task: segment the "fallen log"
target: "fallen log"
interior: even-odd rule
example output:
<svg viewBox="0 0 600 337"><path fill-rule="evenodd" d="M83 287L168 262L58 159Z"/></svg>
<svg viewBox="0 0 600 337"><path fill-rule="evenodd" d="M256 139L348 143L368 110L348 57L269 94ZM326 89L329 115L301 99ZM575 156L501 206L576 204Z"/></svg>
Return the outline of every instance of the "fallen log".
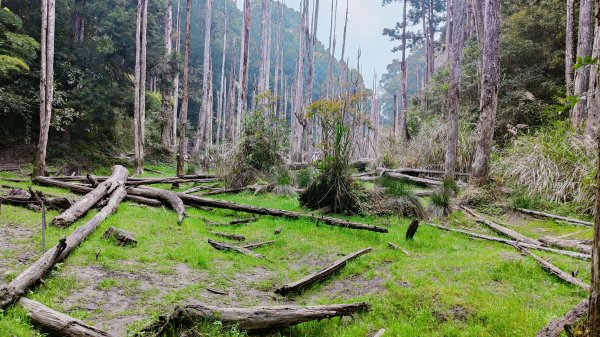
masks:
<svg viewBox="0 0 600 337"><path fill-rule="evenodd" d="M539 245L539 243L534 240L527 237L513 230L497 224L487 219L473 210L465 206L460 206L463 210L472 216L477 219L477 221L486 225L496 232L500 233L509 237L517 241L523 242L535 245Z"/></svg>
<svg viewBox="0 0 600 337"><path fill-rule="evenodd" d="M193 187L181 193L188 194L206 190L210 190L218 186L218 184L209 184L211 185L206 185Z"/></svg>
<svg viewBox="0 0 600 337"><path fill-rule="evenodd" d="M545 236L541 236L538 240L544 244L555 247L563 249L574 249L580 252L588 254L592 254L591 242L588 240L573 240L561 239L553 237Z"/></svg>
<svg viewBox="0 0 600 337"><path fill-rule="evenodd" d="M115 165L112 169L113 175L95 188L80 199L68 209L53 219L52 224L63 228L70 225L87 213L89 209L93 207L96 203L106 196L110 194L117 188L124 184L128 177L128 172L126 168L120 165Z"/></svg>
<svg viewBox="0 0 600 337"><path fill-rule="evenodd" d="M88 193L93 190L93 188L77 184L61 181L59 181L46 177L39 176L32 179L33 182L40 185L58 187L70 190L72 192L82 194ZM163 204L161 201L154 199L131 195L127 194L126 199L128 200L147 205L154 206L162 206Z"/></svg>
<svg viewBox="0 0 600 337"><path fill-rule="evenodd" d="M178 214L178 224L181 224L183 220L186 216L186 211L185 206L183 202L179 196L175 193L167 190L143 186L138 188L128 187L127 189L127 193L132 195L141 196L149 198L161 200L169 204L174 211Z"/></svg>
<svg viewBox="0 0 600 337"><path fill-rule="evenodd" d="M470 236L474 238L497 242L513 246L518 243L519 245L530 249L534 249L563 255L579 259L586 260L591 260L591 255L579 253L571 251L561 250L551 248L539 245L540 244L535 245L511 240L503 238L490 236L476 233L472 232L443 226L439 226L432 224L426 224L429 226L440 229L446 231L454 232L464 234Z"/></svg>
<svg viewBox="0 0 600 337"><path fill-rule="evenodd" d="M393 178L407 180L418 183L427 185L436 186L443 186L443 182L441 181L431 179L416 177L409 175L401 173L395 172L385 171L384 174L385 175ZM457 182L457 184L460 188L464 188L468 185L466 184L461 182Z"/></svg>
<svg viewBox="0 0 600 337"><path fill-rule="evenodd" d="M372 251L372 248L366 248L348 255L336 261L331 265L324 269L320 271L307 276L298 281L285 285L275 290L275 293L282 295L285 295L291 293L296 293L311 286L316 283L332 275L339 270L344 266L350 261L355 259L360 256Z"/></svg>
<svg viewBox="0 0 600 337"><path fill-rule="evenodd" d="M570 326L588 315L589 298L588 300L587 298L583 300L571 310L562 317L557 318L551 321L538 333L536 337L559 337L565 329L565 326Z"/></svg>
<svg viewBox="0 0 600 337"><path fill-rule="evenodd" d="M247 189L244 187L242 188L224 188L211 191L202 193L199 195L203 196L206 196L224 194L233 194L241 192Z"/></svg>
<svg viewBox="0 0 600 337"><path fill-rule="evenodd" d="M233 240L240 241L245 241L246 238L244 236L235 234L232 234L220 232L211 231L212 234L223 237Z"/></svg>
<svg viewBox="0 0 600 337"><path fill-rule="evenodd" d="M354 229L359 229L385 233L389 232L386 228L354 222L344 220L331 217L317 216L297 212L261 207L241 204L225 201L178 193L179 197L185 202L195 206L206 206L215 208L228 209L241 212L245 212L253 214L266 215L291 218L292 219L298 219L303 217L322 222L329 225Z"/></svg>
<svg viewBox="0 0 600 337"><path fill-rule="evenodd" d="M398 168L396 169L386 169L386 171L394 172L395 173L408 173L419 174L438 175L442 175L442 177L445 173L444 171L436 170L421 169L411 168ZM469 173L456 172L455 175L457 176L468 177Z"/></svg>
<svg viewBox="0 0 600 337"><path fill-rule="evenodd" d="M594 226L594 223L577 219L566 217L561 216L543 212L526 209L521 208L517 208L517 210L525 214L541 217L550 218L552 219L564 221L573 224L577 225L590 226Z"/></svg>
<svg viewBox="0 0 600 337"><path fill-rule="evenodd" d="M37 209L39 210L39 201L32 197L22 197L0 196L0 204L6 204L16 206L22 206ZM66 210L74 204L74 201L70 199L62 197L49 198L43 197L44 203L48 208L59 210Z"/></svg>
<svg viewBox="0 0 600 337"><path fill-rule="evenodd" d="M116 240L117 244L121 246L131 245L132 246L137 246L137 241L133 234L127 231L111 226L103 235L104 238L112 239Z"/></svg>
<svg viewBox="0 0 600 337"><path fill-rule="evenodd" d="M111 335L99 329L86 324L82 321L69 316L54 310L38 302L25 298L21 298L18 302L22 307L26 309L28 313L27 315L33 324L39 327L44 331L48 332L57 336L72 337L111 337Z"/></svg>
<svg viewBox="0 0 600 337"><path fill-rule="evenodd" d="M231 250L236 251L245 255L251 256L257 258L264 258L264 256L260 254L254 252L246 248L236 246L225 243L214 241L210 239L208 239L208 243L212 245L215 249L222 250Z"/></svg>
<svg viewBox="0 0 600 337"><path fill-rule="evenodd" d="M148 178L131 177L127 182L127 186L134 186L158 184L172 184L195 183L205 183L219 181L220 179L215 176L183 176L181 177ZM57 176L51 178L55 180L67 182L81 182L86 183L90 182L87 176ZM110 177L99 176L95 176L94 179L99 182L105 181Z"/></svg>
<svg viewBox="0 0 600 337"><path fill-rule="evenodd" d="M388 246L394 250L401 250L405 255L410 256L412 255L405 249L404 248L397 245L391 242L388 242Z"/></svg>
<svg viewBox="0 0 600 337"><path fill-rule="evenodd" d="M202 320L217 320L227 327L235 326L241 330L253 332L268 331L285 328L305 322L343 316L349 316L359 312L368 311L370 308L368 304L363 302L358 303L312 306L307 307L291 306L255 307L245 308L224 308L199 305L190 305L183 307L177 307L169 317L159 317L159 321L143 329L142 332L152 332L158 336L172 328L185 327L193 325Z"/></svg>
<svg viewBox="0 0 600 337"><path fill-rule="evenodd" d="M267 242L263 242L252 244L250 244L242 246L243 248L251 250L251 249L255 249L261 247L274 244L277 241L265 241Z"/></svg>
<svg viewBox="0 0 600 337"><path fill-rule="evenodd" d="M8 284L0 287L0 308L4 308L13 302L35 283L44 277L49 270L57 263L65 259L72 250L76 247L99 226L99 224L111 214L116 211L120 203L126 195L125 186L121 185L114 189L106 206L99 211L90 221L75 230L70 236L65 239L61 239L59 244L46 252L40 258Z"/></svg>

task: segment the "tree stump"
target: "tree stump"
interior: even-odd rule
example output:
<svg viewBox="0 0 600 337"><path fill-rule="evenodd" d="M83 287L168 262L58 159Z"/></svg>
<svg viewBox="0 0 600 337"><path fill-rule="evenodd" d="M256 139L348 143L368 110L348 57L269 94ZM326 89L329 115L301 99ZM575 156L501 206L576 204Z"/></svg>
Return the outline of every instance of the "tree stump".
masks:
<svg viewBox="0 0 600 337"><path fill-rule="evenodd" d="M419 220L415 219L414 219L409 226L406 233L406 239L408 240L412 240L417 231L417 230L419 226Z"/></svg>
<svg viewBox="0 0 600 337"><path fill-rule="evenodd" d="M135 246L137 245L137 241L133 234L127 231L111 226L104 234L104 238L111 239L115 239L117 244L121 246L127 246L125 245Z"/></svg>

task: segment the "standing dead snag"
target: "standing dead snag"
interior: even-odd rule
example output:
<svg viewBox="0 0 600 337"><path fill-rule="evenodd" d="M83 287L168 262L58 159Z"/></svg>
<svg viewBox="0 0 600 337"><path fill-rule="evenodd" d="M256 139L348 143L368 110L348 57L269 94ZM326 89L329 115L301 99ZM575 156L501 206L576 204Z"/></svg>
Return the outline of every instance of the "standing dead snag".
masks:
<svg viewBox="0 0 600 337"><path fill-rule="evenodd" d="M33 324L39 327L43 330L64 337L112 337L109 334L101 330L86 324L82 321L51 309L38 302L26 298L22 298L18 301L20 305L27 310L28 316L31 320Z"/></svg>
<svg viewBox="0 0 600 337"><path fill-rule="evenodd" d="M100 200L106 196L112 193L115 189L124 184L128 176L128 172L126 168L120 165L115 165L112 169L113 174L110 178L100 184L90 192L84 196L68 209L53 219L52 224L61 227L66 227L73 223L81 217Z"/></svg>
<svg viewBox="0 0 600 337"><path fill-rule="evenodd" d="M307 288L320 281L332 275L346 265L350 261L355 259L360 256L372 251L372 248L367 248L348 255L336 261L328 267L320 271L307 276L300 280L283 286L274 291L276 293L281 295L285 295L291 293L295 293Z"/></svg>
<svg viewBox="0 0 600 337"><path fill-rule="evenodd" d="M231 250L250 256L257 258L264 258L264 256L260 254L253 252L249 249L232 245L220 242L214 241L210 239L208 239L208 243L212 245L215 249L222 250Z"/></svg>
<svg viewBox="0 0 600 337"><path fill-rule="evenodd" d="M252 332L269 331L288 327L309 321L344 316L350 316L356 313L370 310L370 306L364 302L358 302L349 304L338 304L302 307L296 306L284 306L237 308L228 308L212 307L201 305L191 305L176 308L174 312L168 318L160 317L159 321L141 331L146 332L155 332L155 335L159 335L171 328L190 326L201 320L218 320L225 326L237 326L239 329Z"/></svg>
<svg viewBox="0 0 600 337"><path fill-rule="evenodd" d="M0 287L0 308L4 308L11 304L29 288L38 281L57 263L65 259L67 255L98 227L101 222L111 214L116 211L120 203L126 195L125 187L122 183L112 193L106 206L101 210L89 221L84 225L78 228L66 239L62 239L60 243L45 253L33 264L19 275L7 285Z"/></svg>
<svg viewBox="0 0 600 337"><path fill-rule="evenodd" d="M408 240L412 240L418 229L419 225L419 220L415 219L413 219L407 230L406 235L406 239Z"/></svg>

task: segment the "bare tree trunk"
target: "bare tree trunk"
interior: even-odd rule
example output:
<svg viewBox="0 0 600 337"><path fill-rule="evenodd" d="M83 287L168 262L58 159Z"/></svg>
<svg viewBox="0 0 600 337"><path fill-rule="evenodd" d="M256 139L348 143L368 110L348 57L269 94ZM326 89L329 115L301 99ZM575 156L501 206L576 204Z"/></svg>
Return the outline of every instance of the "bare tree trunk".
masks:
<svg viewBox="0 0 600 337"><path fill-rule="evenodd" d="M407 89L408 81L406 59L406 27L408 23L407 18L407 1L404 1L403 12L403 33L402 58L401 62L402 84L402 93L401 91L402 99L402 104L400 128L402 142L406 143L409 139L407 120L408 105L407 98Z"/></svg>
<svg viewBox="0 0 600 337"><path fill-rule="evenodd" d="M594 140L599 136L600 120L600 81L598 64L590 67L590 76L587 105L588 117L585 123L586 127L586 135ZM597 15L594 39L594 45L592 54L592 58L598 60L600 59L600 3L596 7Z"/></svg>
<svg viewBox="0 0 600 337"><path fill-rule="evenodd" d="M293 115L292 120L291 147L291 158L292 162L298 162L302 161L303 137L303 130L306 124L304 116L304 69L306 38L307 34L305 34L306 28L307 4L308 0L303 0L301 6L300 33L299 50L297 67L295 91Z"/></svg>
<svg viewBox="0 0 600 337"><path fill-rule="evenodd" d="M85 25L85 20L81 11L81 7L86 5L86 0L76 0L74 4L74 8L72 22L72 35L74 44L80 44L84 41ZM1 2L0 7L1 9Z"/></svg>
<svg viewBox="0 0 600 337"><path fill-rule="evenodd" d="M182 104L181 113L179 119L180 130L177 160L177 175L183 175L184 173L186 150L186 132L187 128L188 94L189 56L190 58L190 28L191 14L192 0L187 0L186 5L186 23L184 67L182 95Z"/></svg>
<svg viewBox="0 0 600 337"><path fill-rule="evenodd" d="M313 95L314 89L314 78L315 72L314 68L315 56L315 50L316 46L318 22L319 0L313 0L313 12L312 27L310 35L310 40L308 58L309 62L308 63L307 91L307 103L311 103Z"/></svg>
<svg viewBox="0 0 600 337"><path fill-rule="evenodd" d="M452 15L451 17L452 1L450 0L446 0L446 28L445 37L446 41L445 43L446 61L446 65L449 66L450 64L450 48L452 44L452 39L451 41L452 33Z"/></svg>
<svg viewBox="0 0 600 337"><path fill-rule="evenodd" d="M172 144L173 148L177 148L177 124L178 112L179 90L179 84L180 80L179 73L179 66L174 79L173 111L172 116ZM177 0L177 14L176 27L177 31L175 51L179 56L180 50L180 37L181 33L180 28L180 2L181 1Z"/></svg>
<svg viewBox="0 0 600 337"><path fill-rule="evenodd" d="M346 81L338 80L338 85L340 88L340 94L342 94L341 89L342 83L347 82L347 70L349 65L345 59L344 60L345 55L347 32L348 19L349 9L349 0L347 0L345 19L345 22L343 32L342 50L341 51L339 77L340 79L344 79Z"/></svg>
<svg viewBox="0 0 600 337"><path fill-rule="evenodd" d="M282 69L280 59L283 54L282 47L282 36L283 4L279 4L281 10L277 18L276 30L275 55L274 81L273 86L273 95L275 100L274 104L273 112L276 117L279 117L280 99L279 97L280 93L279 87L280 83L284 78L280 77L280 72Z"/></svg>
<svg viewBox="0 0 600 337"><path fill-rule="evenodd" d="M245 112L247 108L248 75L249 42L249 33L251 21L250 8L250 0L244 0L243 21L242 25L240 53L240 65L238 97L236 133L237 138L241 134L242 120L242 116Z"/></svg>
<svg viewBox="0 0 600 337"><path fill-rule="evenodd" d="M268 22L267 29L267 36L266 43L267 49L265 65L265 89L270 90L271 65L272 45L272 30L273 26L272 21L272 10L273 0L269 0L268 12L268 16L267 21Z"/></svg>
<svg viewBox="0 0 600 337"><path fill-rule="evenodd" d="M170 79L166 80L165 76L161 76L163 77L161 85L161 120L162 124L161 137L161 146L166 149L171 149L172 131L172 118L171 114L173 111L172 94L173 84ZM168 0L167 7L165 15L164 30L165 58L166 61L170 61L172 50L173 29L172 28L173 23L172 16L172 0Z"/></svg>
<svg viewBox="0 0 600 337"><path fill-rule="evenodd" d="M332 26L330 29L330 36L329 59L327 79L327 97L330 98L334 94L333 81L333 63L335 60L336 38L337 22L337 18L338 0L335 0L335 8L333 5L333 0L332 1L331 15L332 17Z"/></svg>
<svg viewBox="0 0 600 337"><path fill-rule="evenodd" d="M593 16L594 0L580 0L580 7L578 38L577 57L590 57L592 52L593 34ZM571 112L571 120L573 125L576 130L581 131L584 122L587 117L586 104L586 96L588 93L589 77L590 67L585 66L580 68L575 72L574 93L579 98L577 103Z"/></svg>
<svg viewBox="0 0 600 337"><path fill-rule="evenodd" d="M567 5L566 32L565 59L565 76L566 94L571 96L573 89L573 64L574 56L573 58L574 46L574 30L573 32L574 24L574 0L566 0Z"/></svg>
<svg viewBox="0 0 600 337"><path fill-rule="evenodd" d="M208 151L207 135L207 131L211 115L211 108L209 105L210 70L211 32L212 6L212 0L206 0L205 7L205 20L204 43L203 68L203 76L202 83L203 93L200 111L194 139L193 156L194 160L199 161L201 158L201 153L203 150Z"/></svg>
<svg viewBox="0 0 600 337"><path fill-rule="evenodd" d="M219 144L221 140L221 127L223 126L222 119L224 119L224 113L226 101L226 93L225 64L226 60L227 50L227 29L228 21L227 4L227 0L224 1L225 17L224 24L222 57L221 70L221 75L219 95L218 109L217 116L217 132L216 143Z"/></svg>
<svg viewBox="0 0 600 337"><path fill-rule="evenodd" d="M500 29L500 5L499 0L486 0L485 13L485 37L484 48L482 57L483 61L482 87L480 101L480 116L477 131L477 145L470 178L470 182L479 185L487 181L489 170L489 162L493 140L498 100L498 95L500 75L500 58L499 51Z"/></svg>
<svg viewBox="0 0 600 337"><path fill-rule="evenodd" d="M434 13L433 9L434 5L434 0L428 0L428 27L429 35L428 33L429 41L428 55L429 63L429 78L430 80L435 70L434 54L435 46L435 27L433 22L434 18L433 19Z"/></svg>
<svg viewBox="0 0 600 337"><path fill-rule="evenodd" d="M54 89L53 85L54 73L53 69L54 61L54 46L55 24L55 0L42 0L41 5L41 41L40 45L41 51L40 80L40 130L38 142L36 158L33 172L33 176L45 176L46 154L50 124L51 122L53 95Z"/></svg>
<svg viewBox="0 0 600 337"><path fill-rule="evenodd" d="M267 49L267 32L268 4L268 0L262 0L261 30L260 57L259 71L258 80L258 92L261 93L266 90L266 69Z"/></svg>
<svg viewBox="0 0 600 337"><path fill-rule="evenodd" d="M393 119L392 132L394 140L397 141L398 139L398 99L397 94L394 94L393 99ZM373 107L372 109L374 112L374 102L372 103Z"/></svg>
<svg viewBox="0 0 600 337"><path fill-rule="evenodd" d="M591 285L590 290L588 325L590 333L589 336L600 336L600 136L598 136L600 133L596 133L597 155L597 163L596 182L594 234L593 238L592 247Z"/></svg>
<svg viewBox="0 0 600 337"><path fill-rule="evenodd" d="M134 134L135 173L139 174L143 173L144 159L145 116L146 66L146 57L147 5L147 0L137 0L136 45L135 85L134 102L134 116L133 120Z"/></svg>
<svg viewBox="0 0 600 337"><path fill-rule="evenodd" d="M482 8L482 1L488 1L486 0L472 0L473 12L475 23L475 25L478 41L480 45L484 45L486 37L484 35L485 31L484 18L484 8ZM485 7L487 9L487 2Z"/></svg>
<svg viewBox="0 0 600 337"><path fill-rule="evenodd" d="M464 7L464 0L453 0L453 12L452 43L450 68L451 72L448 95L449 108L448 115L448 122L446 151L445 158L445 177L454 179L456 170L457 160L458 134L458 120L459 98L462 60L462 56L465 12Z"/></svg>

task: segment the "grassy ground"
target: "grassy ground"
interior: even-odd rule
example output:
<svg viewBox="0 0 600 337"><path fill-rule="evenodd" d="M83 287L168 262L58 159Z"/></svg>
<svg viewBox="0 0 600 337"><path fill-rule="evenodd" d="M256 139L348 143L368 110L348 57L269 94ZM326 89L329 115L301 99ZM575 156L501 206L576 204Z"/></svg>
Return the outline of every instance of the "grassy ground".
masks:
<svg viewBox="0 0 600 337"><path fill-rule="evenodd" d="M413 241L404 240L408 220L391 217L355 216L356 221L389 226L390 233L384 234L333 227L304 220L291 220L264 216L247 226L225 227L218 230L247 236L246 242L277 240L276 245L255 250L269 259L261 260L231 252L216 251L206 240L229 241L211 234L203 219L221 222L250 215L224 210L188 209L189 217L178 227L176 214L169 209L145 207L126 201L77 249L45 279L45 283L29 292L28 297L120 336L134 333L159 315L169 313L177 304L196 303L226 306L243 306L289 304L306 305L364 301L373 305L370 312L357 315L352 320L336 319L306 323L281 333L282 336L367 336L384 327L388 336L533 336L551 319L562 315L586 296L585 292L545 273L533 259L519 255L511 246L473 239L422 225ZM41 255L40 214L23 208L3 205L0 216L0 282L8 282ZM344 255L371 246L374 251L350 263L341 273L297 296L286 298L273 294L277 287L318 270ZM590 229L508 215L495 220L533 238L543 235L558 235L584 230L575 237L592 238ZM30 324L25 312L17 307L11 307L0 315L0 336L44 336ZM301 210L296 199L266 194L241 193L214 197L243 203L292 210ZM539 253L566 271L579 270L579 278L588 281L590 263L556 255ZM136 247L121 247L101 236L110 225L133 232L139 242ZM93 211L68 229L48 228L48 245L73 231L97 212ZM459 213L447 220L450 225L469 228L484 233L489 232ZM238 336L238 332L221 329L218 325L206 323L199 328L208 336ZM25 187L30 184L4 181L11 174L0 174L0 184ZM387 242L396 243L410 252L410 257L387 247ZM44 192L57 195L70 195L61 189L35 187ZM230 292L228 296L212 294L208 289ZM281 235L274 235L274 228L283 227ZM172 174L166 167L157 167L161 171ZM59 214L52 210L48 218ZM183 184L181 190L191 187Z"/></svg>

